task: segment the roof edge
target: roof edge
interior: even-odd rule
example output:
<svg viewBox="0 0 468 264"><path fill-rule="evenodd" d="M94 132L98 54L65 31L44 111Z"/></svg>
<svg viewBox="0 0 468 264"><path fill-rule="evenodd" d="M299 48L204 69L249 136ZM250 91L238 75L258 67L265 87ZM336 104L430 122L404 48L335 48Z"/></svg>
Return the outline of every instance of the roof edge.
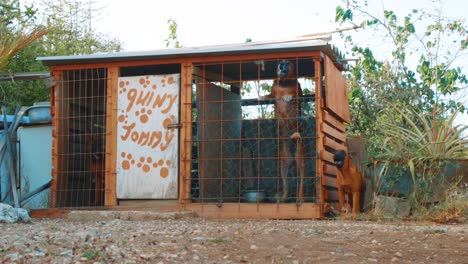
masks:
<svg viewBox="0 0 468 264"><path fill-rule="evenodd" d="M58 66L65 65L119 62L142 60L151 60L180 58L203 57L226 56L230 55L275 53L292 51L296 52L313 51L322 51L333 60L336 66L341 70L346 69L346 63L343 64L342 54L332 45L328 42L332 39L329 35L311 38L299 38L287 40L279 40L243 43L215 45L210 46L190 47L142 51L115 52L99 53L84 55L56 56L40 57L36 58L46 66Z"/></svg>

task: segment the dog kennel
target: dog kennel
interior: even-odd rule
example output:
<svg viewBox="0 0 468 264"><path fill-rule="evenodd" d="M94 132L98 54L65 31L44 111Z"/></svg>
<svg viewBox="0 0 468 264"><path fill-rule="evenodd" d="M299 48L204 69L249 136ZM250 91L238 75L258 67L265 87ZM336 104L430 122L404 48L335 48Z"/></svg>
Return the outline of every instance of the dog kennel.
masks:
<svg viewBox="0 0 468 264"><path fill-rule="evenodd" d="M321 218L327 213L328 205L337 201L335 174L332 155L335 149L345 149L345 123L349 121L346 82L341 72L347 66L340 53L323 38L304 41L251 43L193 48L169 49L145 52L102 53L90 55L47 57L37 58L50 68L55 84L51 89L51 110L53 118L53 127L51 208L135 208L143 206L158 210L191 210L208 217L271 218ZM292 118L301 139L295 141L279 134L280 122L274 111L275 99L263 99L277 79L277 64L285 60L294 65L293 77L302 90L302 94L293 99L300 104L300 113ZM285 158L285 151L295 152L294 157Z"/></svg>

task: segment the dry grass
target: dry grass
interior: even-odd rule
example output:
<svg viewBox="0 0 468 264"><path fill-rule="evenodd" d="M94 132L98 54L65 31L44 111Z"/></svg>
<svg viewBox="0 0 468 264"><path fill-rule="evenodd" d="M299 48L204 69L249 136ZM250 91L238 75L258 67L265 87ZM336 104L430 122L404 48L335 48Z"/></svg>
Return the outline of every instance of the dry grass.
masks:
<svg viewBox="0 0 468 264"><path fill-rule="evenodd" d="M10 35L5 32L0 32L0 71L7 67L9 63L11 58L22 49L28 45L32 42L40 38L48 33L48 29L42 26L40 26L29 32L20 32L15 35Z"/></svg>
<svg viewBox="0 0 468 264"><path fill-rule="evenodd" d="M446 199L428 209L425 219L439 223L467 223L468 207L468 190L454 189L447 193Z"/></svg>
<svg viewBox="0 0 468 264"><path fill-rule="evenodd" d="M416 221L428 221L443 224L449 224L454 223L463 224L468 223L468 190L459 187L455 188L451 188L447 193L444 200L426 207L420 205L413 207L411 215L407 217L402 217L384 213L373 210L354 216L349 213L343 213L336 217L336 219L343 220L365 221L384 222Z"/></svg>

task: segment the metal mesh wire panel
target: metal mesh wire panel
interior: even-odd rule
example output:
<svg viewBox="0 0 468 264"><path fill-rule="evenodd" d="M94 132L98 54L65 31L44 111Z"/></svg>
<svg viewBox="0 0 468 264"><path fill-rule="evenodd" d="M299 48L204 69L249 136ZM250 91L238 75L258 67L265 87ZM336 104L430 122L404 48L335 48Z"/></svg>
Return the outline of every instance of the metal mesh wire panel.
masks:
<svg viewBox="0 0 468 264"><path fill-rule="evenodd" d="M194 64L193 69L193 91L192 96L193 134L191 188L191 197L194 202L220 203L227 202L256 202L260 203L293 202L316 202L316 138L314 97L315 85L313 76L314 66L312 58L289 58L288 61L295 65L295 71L292 77L302 89L302 96L298 94L290 99L300 107L298 113L288 118L277 116L275 109L275 100L259 100L259 97L269 94L277 78L277 65L282 59ZM303 158L304 174L300 173L298 163L302 163L297 157ZM290 138L297 131L301 137L300 141ZM304 182L303 187L303 196L300 190L302 177ZM285 188L288 192L285 198Z"/></svg>
<svg viewBox="0 0 468 264"><path fill-rule="evenodd" d="M56 112L57 120L56 129L57 133L56 137L58 148L53 155L57 155L57 181L55 197L56 207L79 207L100 206L104 205L104 180L105 158L105 135L107 70L102 68L89 69L67 70L61 72L59 80L58 108Z"/></svg>

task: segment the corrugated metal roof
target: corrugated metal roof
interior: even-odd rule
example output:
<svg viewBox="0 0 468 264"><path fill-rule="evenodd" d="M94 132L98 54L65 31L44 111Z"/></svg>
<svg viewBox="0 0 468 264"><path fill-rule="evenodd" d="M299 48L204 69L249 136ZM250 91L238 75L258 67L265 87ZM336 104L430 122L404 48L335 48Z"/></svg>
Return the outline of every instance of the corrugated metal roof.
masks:
<svg viewBox="0 0 468 264"><path fill-rule="evenodd" d="M150 60L178 58L216 56L269 53L289 52L312 51L320 50L330 57L341 70L347 68L341 54L338 50L329 43L330 37L327 36L312 38L302 38L287 40L256 42L197 47L191 47L172 49L164 49L148 51L114 52L85 55L41 57L36 58L46 66L65 65L91 63L114 62L141 60Z"/></svg>

